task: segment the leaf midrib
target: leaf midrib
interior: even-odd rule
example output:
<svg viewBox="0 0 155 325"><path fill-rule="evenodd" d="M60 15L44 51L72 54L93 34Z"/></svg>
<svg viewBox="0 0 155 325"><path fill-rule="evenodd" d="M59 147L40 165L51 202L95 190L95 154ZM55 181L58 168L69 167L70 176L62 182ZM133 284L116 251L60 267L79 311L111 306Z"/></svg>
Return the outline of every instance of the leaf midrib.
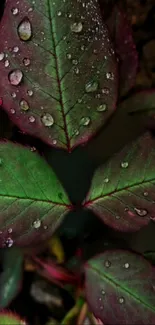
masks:
<svg viewBox="0 0 155 325"><path fill-rule="evenodd" d="M95 198L90 200L88 199L87 201L87 198L83 204L83 206L91 205L92 204L96 201L101 199L105 199L110 196L114 194L121 193L119 192L128 191L126 190L131 189L137 186L138 187L140 185L150 183L153 185L155 185L154 183L151 183L151 181L152 179L149 180L140 182L141 183L136 183L133 185L122 188L118 190L115 189L115 190L108 193L104 195L100 194L102 195L95 197Z"/></svg>
<svg viewBox="0 0 155 325"><path fill-rule="evenodd" d="M53 42L53 44L55 55L56 73L57 77L58 85L60 96L60 102L62 114L62 116L64 124L64 130L66 138L66 143L68 151L69 153L71 150L70 141L68 132L67 127L67 125L65 117L64 106L62 92L60 79L59 74L59 68L57 52L56 48L56 44L54 36L53 36L54 34L52 22L51 7L50 0L47 0L47 5L49 13L49 17L51 30L51 35Z"/></svg>
<svg viewBox="0 0 155 325"><path fill-rule="evenodd" d="M137 301L144 305L144 306L148 308L152 311L155 312L155 309L144 301L142 300L135 294L129 290L124 288L120 283L118 283L112 278L105 273L104 272L104 276L96 267L95 269L94 264L92 267L92 263L91 265L89 265L93 270L94 271L98 274L97 275L101 276L101 277L104 281L105 279L112 284L117 287L119 286L119 287L123 292L127 293Z"/></svg>
<svg viewBox="0 0 155 325"><path fill-rule="evenodd" d="M28 200L41 202L50 204L51 203L56 205L63 206L67 208L70 208L70 205L69 204L61 203L49 200L45 200L37 198L27 197L21 197L13 195L14 196L10 195L1 195L0 193L0 197L4 198L8 199L6 198L11 198L19 200Z"/></svg>

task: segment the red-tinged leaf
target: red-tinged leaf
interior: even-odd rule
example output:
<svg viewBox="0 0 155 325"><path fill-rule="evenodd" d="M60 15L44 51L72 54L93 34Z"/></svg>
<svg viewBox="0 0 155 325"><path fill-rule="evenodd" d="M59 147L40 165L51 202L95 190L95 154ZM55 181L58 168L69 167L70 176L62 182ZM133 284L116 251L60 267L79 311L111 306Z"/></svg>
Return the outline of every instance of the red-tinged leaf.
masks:
<svg viewBox="0 0 155 325"><path fill-rule="evenodd" d="M125 96L128 92L134 85L137 72L138 64L138 55L134 42L132 35L132 30L128 22L127 18L125 14L119 7L120 6L115 6L110 17L107 21L107 25L109 29L110 33L115 45L115 49L119 60L119 66L120 78L119 91L121 96Z"/></svg>
<svg viewBox="0 0 155 325"><path fill-rule="evenodd" d="M14 0L8 0L0 26L0 47L1 57L0 68L1 72L0 91L4 108L14 123L25 132L41 139L50 145L71 151L73 147L85 142L92 137L114 111L117 98L117 65L112 45L108 37L108 30L102 19L98 2L93 0L85 0L84 6L82 1L70 0L65 1L57 0L53 4L52 0L44 1L36 0L34 4L33 0L23 0L15 4Z"/></svg>
<svg viewBox="0 0 155 325"><path fill-rule="evenodd" d="M142 257L136 254L121 250L115 250L113 251L107 251L89 260L85 267L86 283L86 294L89 305L95 316L103 321L107 325L140 325L138 324L147 325L155 325L155 273L151 264Z"/></svg>
<svg viewBox="0 0 155 325"><path fill-rule="evenodd" d="M10 247L14 244L20 246L27 246L40 243L49 237L57 228L62 221L65 215L71 208L69 200L63 188L52 169L49 166L36 152L33 152L28 148L9 142L1 142L0 145L0 225L0 247L6 246Z"/></svg>
<svg viewBox="0 0 155 325"><path fill-rule="evenodd" d="M120 105L121 110L125 111L130 114L146 114L146 116L150 117L154 117L155 115L155 90L154 88L149 90L136 92L134 95L130 96L129 97L129 98L121 102Z"/></svg>
<svg viewBox="0 0 155 325"><path fill-rule="evenodd" d="M114 229L121 231L130 232L139 230L142 227L147 225L151 219L155 219L155 149L155 140L149 134L145 134L136 141L128 145L121 151L115 155L95 172L89 192L85 201L83 204L85 208L92 210L96 215L100 217L103 222Z"/></svg>
<svg viewBox="0 0 155 325"><path fill-rule="evenodd" d="M2 265L3 271L0 276L0 309L7 307L10 303L16 296L21 288L23 269L23 253L16 247L14 247L10 249L1 249L1 255Z"/></svg>

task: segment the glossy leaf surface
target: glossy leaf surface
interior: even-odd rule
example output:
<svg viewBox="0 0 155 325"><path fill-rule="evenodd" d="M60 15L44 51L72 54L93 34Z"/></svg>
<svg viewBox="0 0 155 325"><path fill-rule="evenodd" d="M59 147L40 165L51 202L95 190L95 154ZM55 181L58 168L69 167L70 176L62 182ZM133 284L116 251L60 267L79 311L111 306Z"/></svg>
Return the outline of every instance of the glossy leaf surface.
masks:
<svg viewBox="0 0 155 325"><path fill-rule="evenodd" d="M85 142L92 137L114 111L117 98L117 66L113 48L109 38L108 29L103 22L98 1L92 0L81 1L71 0L64 1L60 0L35 1L27 0L19 1L16 5L14 0L8 0L0 26L0 68L1 72L0 95L3 101L3 106L13 122L25 132L41 139L50 145L71 151L73 147Z"/></svg>
<svg viewBox="0 0 155 325"><path fill-rule="evenodd" d="M3 308L7 307L12 300L18 293L21 287L22 282L23 266L23 255L21 251L17 248L14 247L10 249L1 249L0 253L2 264L3 271L0 276L0 309Z"/></svg>
<svg viewBox="0 0 155 325"><path fill-rule="evenodd" d="M88 302L92 311L96 317L102 320L104 324L111 325L130 325L132 324L137 325L139 324L146 325L155 323L155 273L153 268L149 262L148 262L142 257L136 254L121 250L115 250L113 251L107 251L89 260L85 267L86 283L86 294Z"/></svg>
<svg viewBox="0 0 155 325"><path fill-rule="evenodd" d="M120 231L136 231L149 223L150 219L154 219L155 215L155 139L152 139L149 134L145 134L136 141L126 146L123 150L116 154L95 172L92 182L90 190L84 203L85 207L91 210L105 222L109 226Z"/></svg>
<svg viewBox="0 0 155 325"><path fill-rule="evenodd" d="M28 148L9 142L0 142L0 178L1 182L0 193L0 245L1 247L5 246L10 247L14 244L20 246L26 246L39 243L43 240L51 236L63 219L65 214L70 210L70 202L63 188L55 174L46 162L37 153L33 152Z"/></svg>
<svg viewBox="0 0 155 325"><path fill-rule="evenodd" d="M126 16L124 12L116 5L113 10L110 16L106 22L109 29L110 34L113 40L115 45L115 49L119 60L119 72L120 76L119 85L119 92L121 96L125 96L128 92L134 85L137 72L138 64L138 55L134 42L132 34L132 30L129 24Z"/></svg>

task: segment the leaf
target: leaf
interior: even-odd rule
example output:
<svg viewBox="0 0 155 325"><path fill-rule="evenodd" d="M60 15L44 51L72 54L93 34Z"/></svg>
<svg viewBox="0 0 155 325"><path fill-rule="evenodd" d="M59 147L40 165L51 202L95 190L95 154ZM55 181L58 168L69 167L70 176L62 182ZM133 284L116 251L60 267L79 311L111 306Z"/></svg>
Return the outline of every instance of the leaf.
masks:
<svg viewBox="0 0 155 325"><path fill-rule="evenodd" d="M6 246L10 247L14 244L18 246L25 246L37 244L50 237L62 221L65 215L71 208L69 200L63 188L55 174L45 161L35 152L31 152L30 149L10 142L0 142L0 178L1 182L0 193L0 247Z"/></svg>
<svg viewBox="0 0 155 325"><path fill-rule="evenodd" d="M120 96L125 96L134 85L136 77L138 65L138 55L135 44L133 39L131 26L129 24L126 16L124 12L116 5L113 10L111 14L111 15L106 22L109 29L110 34L114 42L115 46L115 48L119 61L120 84L119 85Z"/></svg>
<svg viewBox="0 0 155 325"><path fill-rule="evenodd" d="M109 226L117 230L127 232L137 231L142 227L147 225L151 218L153 221L155 214L155 139L152 139L149 134L145 134L136 141L126 146L123 150L116 154L102 166L98 168L94 175L90 189L86 199L83 203L84 207L93 211L96 215L100 217L103 222Z"/></svg>
<svg viewBox="0 0 155 325"><path fill-rule="evenodd" d="M17 248L14 247L10 249L1 249L3 271L0 276L0 308L4 308L8 306L13 299L15 298L19 291L21 286L22 277L23 269L23 255L21 251Z"/></svg>
<svg viewBox="0 0 155 325"><path fill-rule="evenodd" d="M109 39L108 29L102 21L101 13L97 1L87 0L83 6L81 1L69 0L64 2L57 0L53 5L53 0L40 1L24 0L15 5L14 0L7 0L5 10L0 27L0 46L1 58L0 67L1 73L0 92L3 102L3 107L13 122L25 132L41 139L50 145L70 151L77 145L87 142L107 120L114 111L117 98L117 65L112 45Z"/></svg>
<svg viewBox="0 0 155 325"><path fill-rule="evenodd" d="M5 312L5 310L1 312L0 313L0 325L27 325L26 321L20 318L20 316L7 310Z"/></svg>
<svg viewBox="0 0 155 325"><path fill-rule="evenodd" d="M91 309L97 318L99 318L107 325L136 325L143 324L141 325L155 324L155 275L154 270L151 265L141 256L122 250L114 250L112 251L107 251L89 260L85 267L86 285L86 296Z"/></svg>
<svg viewBox="0 0 155 325"><path fill-rule="evenodd" d="M129 96L129 98L121 102L119 106L121 110L123 110L127 112L129 114L144 114L149 117L154 117L155 115L155 89L153 88L154 89L139 91L134 94L135 95Z"/></svg>
<svg viewBox="0 0 155 325"><path fill-rule="evenodd" d="M144 253L143 252L143 256L152 264L155 265L155 252L153 251L148 251Z"/></svg>

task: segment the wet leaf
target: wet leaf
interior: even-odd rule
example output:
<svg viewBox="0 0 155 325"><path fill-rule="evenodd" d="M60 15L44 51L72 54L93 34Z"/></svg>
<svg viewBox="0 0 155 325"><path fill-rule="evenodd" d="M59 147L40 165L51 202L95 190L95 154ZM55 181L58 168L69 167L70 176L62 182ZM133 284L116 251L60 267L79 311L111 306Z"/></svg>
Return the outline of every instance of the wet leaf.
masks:
<svg viewBox="0 0 155 325"><path fill-rule="evenodd" d="M63 188L52 169L48 165L36 152L33 152L28 148L9 142L1 142L0 145L0 207L0 247L10 247L14 244L20 246L26 246L34 244L38 244L50 237L51 235L62 221L65 215L71 208L69 200Z"/></svg>
<svg viewBox="0 0 155 325"><path fill-rule="evenodd" d="M141 227L145 226L149 223L150 219L155 220L155 143L155 139L152 139L149 134L146 134L139 138L134 142L126 146L123 150L116 154L95 172L89 192L85 201L83 204L85 208L92 210L97 216L99 216L104 223L113 228L120 231L130 232L139 230Z"/></svg>
<svg viewBox="0 0 155 325"><path fill-rule="evenodd" d="M155 298L155 275L154 270L149 262L148 262L142 257L136 254L121 250L115 250L113 251L107 251L89 260L85 267L86 283L86 294L89 305L95 316L108 325L114 325L118 324L123 325L140 324L144 325L155 324L155 308L154 304Z"/></svg>
<svg viewBox="0 0 155 325"><path fill-rule="evenodd" d="M122 96L126 95L129 91L134 85L137 72L138 64L138 55L134 42L132 34L132 29L128 22L127 18L124 12L118 7L120 6L115 6L110 16L107 21L107 25L109 29L110 34L113 40L115 45L115 49L119 60L119 71L120 75L119 88L120 95Z"/></svg>
<svg viewBox="0 0 155 325"><path fill-rule="evenodd" d="M41 139L50 145L71 151L73 147L88 141L107 120L114 110L117 98L117 66L113 48L109 38L108 29L103 22L98 2L93 0L86 0L84 4L80 1L70 0L65 1L57 0L53 5L53 0L43 1L22 0L15 4L14 0L8 0L0 26L0 67L1 73L0 92L5 110L13 122L25 132Z"/></svg>
<svg viewBox="0 0 155 325"><path fill-rule="evenodd" d="M23 255L21 251L17 248L13 247L15 248L7 249L2 249L0 253L1 253L2 257L2 263L3 271L0 275L0 308L4 308L8 306L9 304L15 297L18 293L21 287L22 278L23 270Z"/></svg>

